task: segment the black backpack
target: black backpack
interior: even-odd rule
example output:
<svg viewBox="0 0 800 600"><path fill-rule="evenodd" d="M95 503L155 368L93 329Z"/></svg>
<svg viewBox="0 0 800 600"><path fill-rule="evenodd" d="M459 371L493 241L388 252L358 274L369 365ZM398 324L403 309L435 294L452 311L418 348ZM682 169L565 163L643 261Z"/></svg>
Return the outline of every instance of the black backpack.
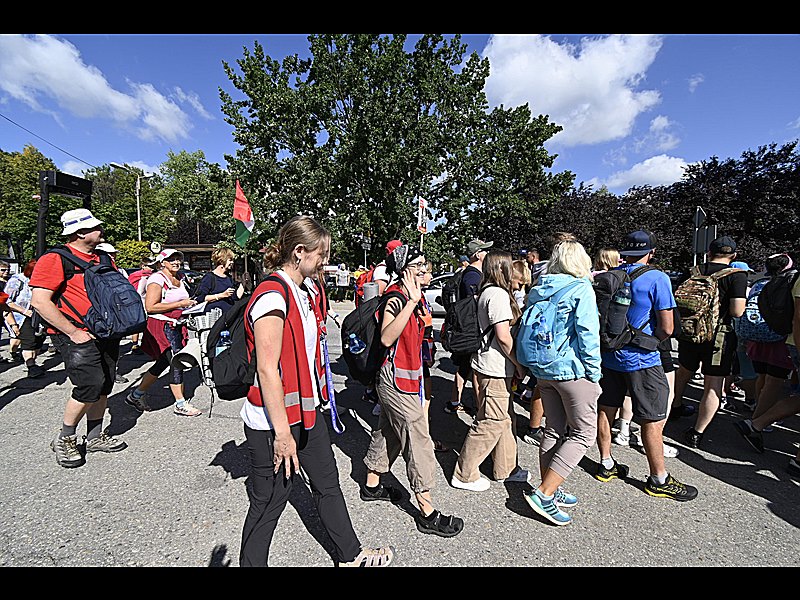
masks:
<svg viewBox="0 0 800 600"><path fill-rule="evenodd" d="M252 294L245 294L215 322L208 334L206 349L215 390L221 400L235 400L246 397L254 382L257 363L255 355L251 358L247 347L245 326L246 310ZM229 331L231 344L216 356L216 347L222 331ZM284 297L287 301L287 317L289 304L288 299L289 290L284 280L279 275L272 275L266 278L280 282L284 290Z"/></svg>
<svg viewBox="0 0 800 600"><path fill-rule="evenodd" d="M459 300L460 296L459 292L463 275L464 269L461 269L457 272L445 282L442 288L441 299L441 303L447 312L455 302Z"/></svg>
<svg viewBox="0 0 800 600"><path fill-rule="evenodd" d="M473 295L469 295L456 301L447 311L441 331L441 339L444 349L455 355L471 354L480 350L483 345L483 338L486 333L493 335L494 329L492 325L485 331L481 331L478 319L478 300Z"/></svg>
<svg viewBox="0 0 800 600"><path fill-rule="evenodd" d="M147 316L140 296L125 276L115 269L110 256L102 251L97 253L100 258L99 264L88 263L74 255L67 246L62 245L52 248L47 252L61 255L66 280L70 279L79 271L83 272L85 289L91 306L83 317L60 293L53 301L60 308L65 304L76 318L63 314L77 326L85 325L97 339L116 340L146 330Z"/></svg>
<svg viewBox="0 0 800 600"><path fill-rule="evenodd" d="M800 271L792 269L772 276L762 289L758 297L758 308L763 319L774 332L781 335L788 335L792 333L794 310L794 299L792 295L792 290L800 275Z"/></svg>
<svg viewBox="0 0 800 600"><path fill-rule="evenodd" d="M635 279L647 272L658 269L650 264L638 268L631 274L622 269L613 269L595 275L593 285L597 303L600 325L600 339L601 351L616 351L627 345L633 346L649 351L653 351L659 348L659 340L654 336L645 333L640 329L633 327L627 320L627 313L628 307L615 303L612 307L612 300L617 291L626 284L630 285ZM609 330L609 317L626 321L620 333L612 334Z"/></svg>
<svg viewBox="0 0 800 600"><path fill-rule="evenodd" d="M388 348L382 345L380 339L380 325L387 302L393 297L406 298L400 291L391 291L381 296L377 296L361 303L343 319L341 327L342 353L351 377L363 384L368 386L372 385L386 355ZM351 351L349 341L352 333L366 346L363 350L354 355Z"/></svg>

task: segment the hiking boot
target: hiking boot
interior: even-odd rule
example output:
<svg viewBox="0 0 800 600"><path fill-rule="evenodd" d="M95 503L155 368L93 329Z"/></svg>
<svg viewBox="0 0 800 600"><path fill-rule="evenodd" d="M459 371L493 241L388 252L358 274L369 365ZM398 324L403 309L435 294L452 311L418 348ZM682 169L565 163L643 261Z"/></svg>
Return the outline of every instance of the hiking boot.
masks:
<svg viewBox="0 0 800 600"><path fill-rule="evenodd" d="M127 448L127 443L111 436L104 429L98 437L87 441L84 435L84 441L87 452L117 452Z"/></svg>
<svg viewBox="0 0 800 600"><path fill-rule="evenodd" d="M446 402L444 406L444 412L450 414L456 414L464 411L464 407L461 403L455 404L449 403L451 402Z"/></svg>
<svg viewBox="0 0 800 600"><path fill-rule="evenodd" d="M134 394L135 388L127 395L125 399L125 403L133 407L137 410L141 412L145 412L150 410L144 399L144 394L138 397Z"/></svg>
<svg viewBox="0 0 800 600"><path fill-rule="evenodd" d="M544 498L538 490L523 494L524 498L534 511L541 516L554 525L561 526L569 524L572 520L571 516L560 510L555 501L555 497L548 499Z"/></svg>
<svg viewBox="0 0 800 600"><path fill-rule="evenodd" d="M363 548L353 560L348 562L339 562L337 566L344 567L385 567L390 565L394 557L394 548L390 546L379 548Z"/></svg>
<svg viewBox="0 0 800 600"><path fill-rule="evenodd" d="M542 427L534 428L529 427L526 433L523 435L522 440L526 443L533 445L539 446L543 440L544 432Z"/></svg>
<svg viewBox="0 0 800 600"><path fill-rule="evenodd" d="M39 377L47 371L39 365L34 364L27 368L27 378L35 378Z"/></svg>
<svg viewBox="0 0 800 600"><path fill-rule="evenodd" d="M682 417L690 416L694 414L696 410L695 406L684 404L680 405L672 408L669 413L668 420L673 421L678 419Z"/></svg>
<svg viewBox="0 0 800 600"><path fill-rule="evenodd" d="M649 495L656 497L670 498L679 501L689 501L695 499L698 494L697 488L680 482L670 475L668 475L666 481L663 485L654 483L649 476L645 488L645 492Z"/></svg>
<svg viewBox="0 0 800 600"><path fill-rule="evenodd" d="M693 448L698 448L703 438L703 433L698 432L693 428L691 427L684 431L684 435L685 443L689 446Z"/></svg>
<svg viewBox="0 0 800 600"><path fill-rule="evenodd" d="M460 480L454 475L451 479L451 484L454 488L478 492L485 491L490 488L490 483L488 479L479 476L478 480L471 482L464 482Z"/></svg>
<svg viewBox="0 0 800 600"><path fill-rule="evenodd" d="M78 448L77 439L77 435L61 437L58 433L50 444L51 449L55 452L57 464L66 468L72 468L82 466L85 461Z"/></svg>
<svg viewBox="0 0 800 600"><path fill-rule="evenodd" d="M575 495L568 492L559 486L556 491L554 495L554 500L557 506L564 508L569 508L573 507L578 503L578 499Z"/></svg>
<svg viewBox="0 0 800 600"><path fill-rule="evenodd" d="M752 425L752 421L746 419L733 422L733 425L742 436L757 452L762 453L764 452L764 445L762 432L755 430Z"/></svg>
<svg viewBox="0 0 800 600"><path fill-rule="evenodd" d="M375 491L371 491L364 485L360 486L360 498L364 501L384 501L397 502L402 499L402 493L394 488L389 486L386 486L380 483Z"/></svg>
<svg viewBox="0 0 800 600"><path fill-rule="evenodd" d="M598 480L602 482L608 482L615 478L623 479L627 478L629 471L628 466L618 463L615 460L613 467L607 470L600 461L597 471L593 476Z"/></svg>

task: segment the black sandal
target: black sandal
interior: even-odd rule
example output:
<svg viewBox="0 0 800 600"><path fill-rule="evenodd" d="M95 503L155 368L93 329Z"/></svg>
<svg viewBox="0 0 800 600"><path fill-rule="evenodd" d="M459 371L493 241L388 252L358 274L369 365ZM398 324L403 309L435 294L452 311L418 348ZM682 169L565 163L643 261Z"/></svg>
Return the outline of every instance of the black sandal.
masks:
<svg viewBox="0 0 800 600"><path fill-rule="evenodd" d="M452 515L448 516L442 515L440 511L436 510L431 517L426 518L420 514L416 519L417 528L420 532L428 534L434 534L443 537L453 537L460 533L463 529L464 523L463 519Z"/></svg>
<svg viewBox="0 0 800 600"><path fill-rule="evenodd" d="M375 492L371 492L365 485L360 487L360 498L365 501L384 501L397 502L402 499L402 493L399 491L389 486L385 486L380 482Z"/></svg>

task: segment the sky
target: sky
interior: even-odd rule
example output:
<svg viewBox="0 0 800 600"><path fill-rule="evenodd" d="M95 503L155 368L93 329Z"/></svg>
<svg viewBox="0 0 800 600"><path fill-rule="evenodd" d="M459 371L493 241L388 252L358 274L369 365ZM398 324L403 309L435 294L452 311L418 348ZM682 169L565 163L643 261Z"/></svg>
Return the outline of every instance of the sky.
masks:
<svg viewBox="0 0 800 600"><path fill-rule="evenodd" d="M681 179L686 166L713 157L738 159L742 153L774 142L780 145L800 138L800 35L790 34L469 34L462 36L469 49L490 60L491 70L485 89L491 107L528 105L534 115L545 114L564 129L544 144L556 157L552 172L573 171L576 185L583 183L621 195L634 185L668 185ZM293 54L309 57L306 34L1 34L0 39L0 150L17 153L30 143L55 162L59 170L80 176L84 170L113 162L134 165L151 174L173 152L202 150L207 160L227 167L224 155L236 153L232 127L224 122L218 88L241 98L223 70L222 60L233 66L257 39L274 60Z"/></svg>

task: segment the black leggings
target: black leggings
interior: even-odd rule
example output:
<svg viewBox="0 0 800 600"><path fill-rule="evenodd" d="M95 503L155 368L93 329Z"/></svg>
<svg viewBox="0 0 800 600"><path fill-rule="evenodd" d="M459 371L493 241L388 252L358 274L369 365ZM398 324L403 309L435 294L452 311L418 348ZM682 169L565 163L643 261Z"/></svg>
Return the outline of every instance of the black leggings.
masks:
<svg viewBox="0 0 800 600"><path fill-rule="evenodd" d="M172 327L170 323L164 322L164 331L166 338L170 345L158 358L154 364L148 369L148 373L155 377L159 377L162 372L170 366L173 355L178 352L184 347L181 327ZM170 368L170 383L177 385L183 383L183 370L177 367Z"/></svg>

